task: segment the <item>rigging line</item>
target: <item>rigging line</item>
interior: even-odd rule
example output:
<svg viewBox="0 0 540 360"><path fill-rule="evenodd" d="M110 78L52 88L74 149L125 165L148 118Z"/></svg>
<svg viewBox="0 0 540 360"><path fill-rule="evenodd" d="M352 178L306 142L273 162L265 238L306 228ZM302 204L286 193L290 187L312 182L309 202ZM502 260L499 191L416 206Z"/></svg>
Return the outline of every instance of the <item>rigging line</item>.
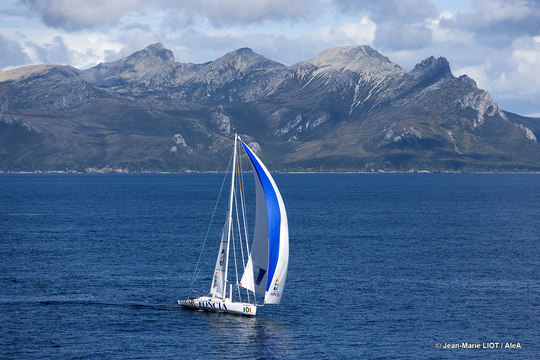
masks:
<svg viewBox="0 0 540 360"><path fill-rule="evenodd" d="M235 262L236 282L236 287L238 291L240 302L241 300L241 296L239 287L238 274L238 269L236 251L236 247L237 246L233 246L234 262ZM240 227L238 213L238 203L236 194L236 190L235 188L235 193L234 200L236 215L237 225L239 233L239 240L241 246L242 244L242 239L240 235ZM234 230L232 233L233 241L233 245L234 245Z"/></svg>
<svg viewBox="0 0 540 360"><path fill-rule="evenodd" d="M246 268L244 250L243 251L242 232L242 228L240 222L240 217L238 211L238 205L236 205L237 221L238 234L240 241L240 245L242 260L243 270L245 271ZM242 202L241 205L242 207Z"/></svg>
<svg viewBox="0 0 540 360"><path fill-rule="evenodd" d="M240 193L241 203L242 213L242 217L245 235L246 245L248 241L248 235L247 220L245 208L246 208L245 203L245 193L243 189ZM241 177L243 183L244 181L244 173L242 170ZM249 246L247 249L249 255ZM239 160L240 162L241 160L241 156Z"/></svg>
<svg viewBox="0 0 540 360"><path fill-rule="evenodd" d="M244 254L244 250L242 238L241 231L240 221L237 214L238 224L238 229L240 241L241 252L242 258L243 272L245 273L247 269L247 264L246 264L249 260L249 254L248 235L246 214L245 207L245 203L244 188L240 187L240 200L242 216L242 220L244 231L244 238L246 242L246 248L247 260ZM239 179L239 183L244 181L243 174L244 176L244 171L240 172L242 165L241 161L242 157L240 156L237 161L238 165L239 173L238 177ZM249 303L250 299L249 291L246 287L246 294ZM240 294L240 289L238 289L238 290Z"/></svg>
<svg viewBox="0 0 540 360"><path fill-rule="evenodd" d="M246 268L245 259L243 246L242 235L242 231L240 223L240 218L238 210L238 205L237 196L235 196L235 202L236 216L238 235L241 253L242 263L243 268L242 269L245 274ZM241 299L241 293L238 280L238 269L237 271L237 282L236 284L240 299ZM235 267L236 265L236 252L235 254ZM248 302L249 300L249 293L248 295ZM240 194L242 193L240 190Z"/></svg>
<svg viewBox="0 0 540 360"><path fill-rule="evenodd" d="M221 196L227 175L231 166L232 159L234 158L234 154L232 154L227 167L227 171L225 172L218 197L212 213L211 219L206 232L201 250L195 269L190 286L190 290L191 289L197 278L200 272L198 269L200 262L205 246L210 230Z"/></svg>
<svg viewBox="0 0 540 360"><path fill-rule="evenodd" d="M235 132L234 142L233 157L233 161L231 171L231 180L230 193L227 210L227 240L225 261L224 274L223 280L224 278L225 288L223 294L223 299L226 299L228 276L229 262L230 247L232 227L233 206L235 187L235 168L236 164L237 142L237 135Z"/></svg>
<svg viewBox="0 0 540 360"><path fill-rule="evenodd" d="M249 258L251 254L249 246L248 225L247 217L246 212L246 208L245 189L240 193L241 199L242 216L243 222L245 243L247 258L246 262L249 262ZM254 304L257 304L256 293L252 290L254 300ZM248 301L250 301L250 292L246 287L247 298L248 296ZM244 171L241 172L242 181L245 185L244 176ZM244 273L246 270L247 264L244 264ZM241 162L242 157L238 158ZM256 176L254 172L253 170L253 176ZM244 257L243 260L244 263Z"/></svg>
<svg viewBox="0 0 540 360"><path fill-rule="evenodd" d="M242 192L241 195L242 218L243 220L244 232L246 244L246 251L249 257L250 252L249 247L248 227L247 220L246 209L244 192Z"/></svg>
<svg viewBox="0 0 540 360"><path fill-rule="evenodd" d="M237 156L237 164L238 180L240 192L242 192L242 186L240 174L240 165L239 167L240 161L239 156L237 151L236 158Z"/></svg>
<svg viewBox="0 0 540 360"><path fill-rule="evenodd" d="M248 227L247 222L246 207L245 192L241 191L240 195L241 199L242 218L243 222L244 232L244 237L245 241L247 258L246 262L250 261L249 260L250 253L249 246ZM242 181L244 181L244 172L242 172ZM244 266L244 271L247 265L245 263ZM248 294L248 299L249 297L249 292L247 292ZM243 263L244 261L244 256L243 258Z"/></svg>
<svg viewBox="0 0 540 360"><path fill-rule="evenodd" d="M244 190L241 186L240 189L240 201L242 213L242 221L244 229L245 235L244 237L247 245L248 240L246 216L245 207L245 201ZM238 160L239 168L238 166L239 172L238 176L239 178L239 183L244 181L243 174L244 176L244 174L243 170L240 174L241 162L241 156ZM246 266L245 261L244 255L242 252L242 256L244 271ZM239 233L241 228L239 224ZM249 256L249 251L247 253Z"/></svg>

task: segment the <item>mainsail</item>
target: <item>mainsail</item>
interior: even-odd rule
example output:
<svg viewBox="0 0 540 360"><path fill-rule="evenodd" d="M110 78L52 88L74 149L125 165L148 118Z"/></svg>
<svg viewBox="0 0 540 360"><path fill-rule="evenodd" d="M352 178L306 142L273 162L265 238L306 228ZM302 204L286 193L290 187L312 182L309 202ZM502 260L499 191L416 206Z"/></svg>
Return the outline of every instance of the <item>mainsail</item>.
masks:
<svg viewBox="0 0 540 360"><path fill-rule="evenodd" d="M228 220L224 227L222 234L222 238L217 260L215 265L214 274L212 278L212 283L210 293L213 297L220 299L225 299L225 270L227 265L227 257L226 253L228 240L227 237Z"/></svg>
<svg viewBox="0 0 540 360"><path fill-rule="evenodd" d="M242 278L240 285L247 289L264 296L265 303L279 305L285 284L288 266L289 248L288 223L285 207L280 193L272 177L266 167L247 145L241 140L243 146L251 161L255 173L256 201L256 214L254 236L251 252L246 269Z"/></svg>

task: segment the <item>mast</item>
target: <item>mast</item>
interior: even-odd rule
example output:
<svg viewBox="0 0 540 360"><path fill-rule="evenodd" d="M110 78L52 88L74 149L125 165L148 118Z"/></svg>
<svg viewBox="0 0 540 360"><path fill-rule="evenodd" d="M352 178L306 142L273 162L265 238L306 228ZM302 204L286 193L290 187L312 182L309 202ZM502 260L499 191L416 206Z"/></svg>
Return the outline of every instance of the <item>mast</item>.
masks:
<svg viewBox="0 0 540 360"><path fill-rule="evenodd" d="M229 202L228 209L228 218L227 241L227 247L225 261L224 286L223 300L227 299L226 298L227 286L228 262L229 258L230 240L232 228L232 214L234 195L235 172L236 168L237 141L237 135L235 132L234 146L233 159L233 163L231 177L231 182ZM230 294L231 302L232 300L232 290Z"/></svg>

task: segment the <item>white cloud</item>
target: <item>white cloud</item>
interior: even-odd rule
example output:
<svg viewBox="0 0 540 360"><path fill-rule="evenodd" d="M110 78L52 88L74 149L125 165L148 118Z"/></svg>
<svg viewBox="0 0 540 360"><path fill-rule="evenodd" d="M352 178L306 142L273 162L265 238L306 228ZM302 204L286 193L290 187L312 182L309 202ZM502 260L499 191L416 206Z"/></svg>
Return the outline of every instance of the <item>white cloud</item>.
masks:
<svg viewBox="0 0 540 360"><path fill-rule="evenodd" d="M536 91L540 90L540 37L533 38L535 39L519 41L524 43L520 48L515 50L512 55L518 65L515 72L522 74L526 74L529 81L535 84ZM531 88L527 88L523 90L530 93Z"/></svg>
<svg viewBox="0 0 540 360"><path fill-rule="evenodd" d="M94 28L116 24L121 17L132 11L141 9L144 2L143 0L94 0L90 1L86 0L82 1L72 0L23 0L23 3L27 4L31 10L39 16L46 25L55 28L60 28L69 31Z"/></svg>
<svg viewBox="0 0 540 360"><path fill-rule="evenodd" d="M452 28L441 26L441 22L445 22L454 18L453 14L446 12L442 12L438 18L434 18L429 20L426 26L432 31L432 38L435 43L464 43L469 44L473 41L473 37L471 33L457 28Z"/></svg>
<svg viewBox="0 0 540 360"><path fill-rule="evenodd" d="M476 25L477 27L489 26L495 23L501 23L507 21L518 21L528 16L531 12L532 8L534 8L534 4L532 4L528 1L524 0L507 1L501 0L493 0L487 1L486 0L473 2L475 9L474 16Z"/></svg>
<svg viewBox="0 0 540 360"><path fill-rule="evenodd" d="M428 18L436 16L438 12L436 8L432 2L428 0L380 0L376 1L370 0L335 0L335 2L341 9L344 13L348 12L367 13L377 23L393 22L398 21L402 23L418 23L423 21Z"/></svg>
<svg viewBox="0 0 540 360"><path fill-rule="evenodd" d="M461 29L472 32L480 43L487 43L492 47L504 48L508 46L517 38L523 36L533 36L540 35L540 2L528 0L477 0L470 2L473 6L471 12L459 13L453 18L447 21L441 22L442 26Z"/></svg>
<svg viewBox="0 0 540 360"><path fill-rule="evenodd" d="M316 14L317 9L329 1L323 0L260 0L256 1L234 0L200 0L196 1L190 0L165 0L167 7L176 9L181 13L172 13L171 16L182 16L181 21L185 21L185 15L192 17L203 17L209 20L214 25L221 26L241 23L242 24L249 24L267 21L280 21L304 19Z"/></svg>
<svg viewBox="0 0 540 360"><path fill-rule="evenodd" d="M9 68L18 65L27 63L30 60L28 56L24 51L21 45L17 42L6 38L0 34L0 48L3 54L0 58L0 70L2 67Z"/></svg>
<svg viewBox="0 0 540 360"><path fill-rule="evenodd" d="M505 100L518 100L527 101L536 105L538 110L540 106L540 36L533 39L520 39L513 44L513 48L510 58L508 68L504 69L504 77L497 78L489 84L495 97Z"/></svg>
<svg viewBox="0 0 540 360"><path fill-rule="evenodd" d="M115 60L120 57L121 50L125 48L125 45L117 40L116 34L112 33L86 32L87 31L72 33L60 32L50 29L28 29L23 32L21 31L12 30L5 32L19 45L22 52L26 56L26 61L19 62L19 66L34 64L49 63L57 63L69 65L82 69L96 65L100 62ZM0 53L0 70L2 70L2 59L12 58L5 53ZM3 71L12 67L4 66ZM136 51L142 47L137 47Z"/></svg>
<svg viewBox="0 0 540 360"><path fill-rule="evenodd" d="M397 22L389 22L377 26L375 45L384 50L389 50L387 51L412 50L419 49L430 45L432 41L432 31L426 26L420 24L418 25L408 25Z"/></svg>
<svg viewBox="0 0 540 360"><path fill-rule="evenodd" d="M372 44L374 40L375 36L376 25L369 18L365 17L360 22L356 23L347 22L337 26L331 25L331 24L323 26L317 29L312 33L307 37L315 42L321 42L331 47L334 47L340 45L363 44Z"/></svg>

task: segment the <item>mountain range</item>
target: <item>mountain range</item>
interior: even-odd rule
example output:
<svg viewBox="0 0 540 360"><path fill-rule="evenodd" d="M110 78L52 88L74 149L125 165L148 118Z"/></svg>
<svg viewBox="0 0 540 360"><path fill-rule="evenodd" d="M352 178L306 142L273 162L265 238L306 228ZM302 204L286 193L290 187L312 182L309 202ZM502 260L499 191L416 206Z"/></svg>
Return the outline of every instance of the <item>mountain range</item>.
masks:
<svg viewBox="0 0 540 360"><path fill-rule="evenodd" d="M540 119L521 116L501 110L486 91L478 88L474 80L465 75L455 78L446 59L430 57L420 62L409 72L368 46L352 46L329 49L310 59L287 67L245 48L231 52L214 61L202 64L176 63L172 52L160 44L153 44L125 58L83 70L63 65L37 65L0 72L0 172L53 171L100 172L224 171L229 160L234 133L238 133L274 171L422 171L443 172L540 171Z"/></svg>

